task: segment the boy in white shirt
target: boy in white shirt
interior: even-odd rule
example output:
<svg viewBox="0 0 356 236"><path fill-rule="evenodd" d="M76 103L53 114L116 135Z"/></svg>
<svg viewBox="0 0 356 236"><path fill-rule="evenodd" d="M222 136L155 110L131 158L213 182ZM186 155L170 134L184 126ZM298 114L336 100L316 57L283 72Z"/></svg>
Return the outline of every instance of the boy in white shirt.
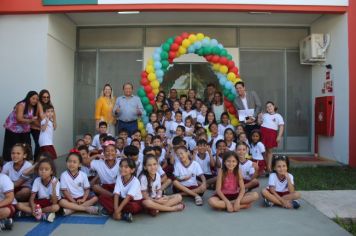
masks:
<svg viewBox="0 0 356 236"><path fill-rule="evenodd" d="M40 152L41 153L47 152L51 155L52 159L56 159L57 155L55 149L53 145L54 121L53 123L54 111L54 107L51 105L47 105L43 107L44 111L45 117L41 122L41 130L39 138Z"/></svg>

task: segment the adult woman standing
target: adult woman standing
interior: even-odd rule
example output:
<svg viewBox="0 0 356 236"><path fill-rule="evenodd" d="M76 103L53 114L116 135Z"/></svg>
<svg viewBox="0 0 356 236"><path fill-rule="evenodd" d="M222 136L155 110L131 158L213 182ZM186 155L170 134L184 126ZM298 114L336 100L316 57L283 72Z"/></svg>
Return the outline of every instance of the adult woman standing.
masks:
<svg viewBox="0 0 356 236"><path fill-rule="evenodd" d="M212 102L211 108L215 115L217 123L220 123L221 115L222 113L226 111L225 107L223 103L223 98L221 92L215 92L213 101Z"/></svg>
<svg viewBox="0 0 356 236"><path fill-rule="evenodd" d="M30 91L23 100L17 103L12 111L7 118L4 125L5 131L4 143L3 152L3 159L6 161L11 161L11 150L13 146L17 143L26 143L31 146L30 132L31 130L31 126L38 118L36 117L38 106L38 102L39 98L36 91Z"/></svg>
<svg viewBox="0 0 356 236"><path fill-rule="evenodd" d="M156 98L156 102L154 106L154 111L157 112L158 110L162 110L162 106L165 104L169 104L168 103L166 99L166 96L164 91L160 91L157 95Z"/></svg>
<svg viewBox="0 0 356 236"><path fill-rule="evenodd" d="M97 99L96 104L95 112L96 128L98 131L99 127L99 123L100 121L104 121L108 124L108 128L107 132L110 134L115 136L115 125L116 121L112 113L115 103L115 98L113 95L112 88L110 84L105 84L100 97Z"/></svg>

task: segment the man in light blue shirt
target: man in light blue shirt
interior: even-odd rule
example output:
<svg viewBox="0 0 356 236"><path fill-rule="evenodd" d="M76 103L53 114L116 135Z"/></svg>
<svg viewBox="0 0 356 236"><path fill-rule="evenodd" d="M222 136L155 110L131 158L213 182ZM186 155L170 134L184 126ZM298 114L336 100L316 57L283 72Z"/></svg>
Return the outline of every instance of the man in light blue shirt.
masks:
<svg viewBox="0 0 356 236"><path fill-rule="evenodd" d="M117 125L118 123L118 132L125 127L128 131L130 137L133 131L138 129L137 124L137 120L142 114L143 110L143 106L139 98L139 97L133 95L133 85L130 83L126 83L123 85L124 95L117 98L113 111L115 117L116 116L118 120Z"/></svg>

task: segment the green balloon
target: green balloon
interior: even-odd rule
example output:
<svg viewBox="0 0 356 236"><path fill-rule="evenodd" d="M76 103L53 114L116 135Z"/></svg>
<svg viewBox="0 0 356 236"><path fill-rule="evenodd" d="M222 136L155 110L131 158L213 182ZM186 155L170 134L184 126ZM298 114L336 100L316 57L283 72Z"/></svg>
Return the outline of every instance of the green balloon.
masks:
<svg viewBox="0 0 356 236"><path fill-rule="evenodd" d="M149 104L149 99L146 97L142 97L141 100L144 106L148 104Z"/></svg>
<svg viewBox="0 0 356 236"><path fill-rule="evenodd" d="M226 49L222 49L220 52L220 56L225 56L225 58L228 54Z"/></svg>
<svg viewBox="0 0 356 236"><path fill-rule="evenodd" d="M232 56L229 54L226 56L228 60L232 60Z"/></svg>
<svg viewBox="0 0 356 236"><path fill-rule="evenodd" d="M146 94L144 90L145 89L141 87L141 88L138 89L137 93L140 98L141 96L141 98L146 96Z"/></svg>
<svg viewBox="0 0 356 236"><path fill-rule="evenodd" d="M167 57L169 56L167 52L166 51L162 51L160 55L162 57L160 58L164 60L169 58Z"/></svg>
<svg viewBox="0 0 356 236"><path fill-rule="evenodd" d="M220 54L220 50L221 51L219 47L213 47L212 50L212 54Z"/></svg>
<svg viewBox="0 0 356 236"><path fill-rule="evenodd" d="M167 43L172 44L174 42L174 38L176 37L172 37L170 38L166 41Z"/></svg>
<svg viewBox="0 0 356 236"><path fill-rule="evenodd" d="M169 51L170 47L170 44L169 43L165 43L162 45L162 49L166 51Z"/></svg>
<svg viewBox="0 0 356 236"><path fill-rule="evenodd" d="M146 106L144 107L146 111L146 112L150 114L153 110L153 106L150 104L146 104L148 105L144 105Z"/></svg>
<svg viewBox="0 0 356 236"><path fill-rule="evenodd" d="M227 97L230 95L230 91L225 89L223 91L224 96Z"/></svg>
<svg viewBox="0 0 356 236"><path fill-rule="evenodd" d="M166 69L169 65L169 64L168 60L163 60L161 61L162 67L162 69Z"/></svg>
<svg viewBox="0 0 356 236"><path fill-rule="evenodd" d="M212 48L210 47L206 47L202 50L204 50L203 53L204 51L204 55L208 55L212 53Z"/></svg>
<svg viewBox="0 0 356 236"><path fill-rule="evenodd" d="M228 93L227 99L230 101L234 101L235 97L235 95L231 93L229 95Z"/></svg>
<svg viewBox="0 0 356 236"><path fill-rule="evenodd" d="M201 48L197 50L197 54L200 56L203 56L204 54L204 50L205 49Z"/></svg>

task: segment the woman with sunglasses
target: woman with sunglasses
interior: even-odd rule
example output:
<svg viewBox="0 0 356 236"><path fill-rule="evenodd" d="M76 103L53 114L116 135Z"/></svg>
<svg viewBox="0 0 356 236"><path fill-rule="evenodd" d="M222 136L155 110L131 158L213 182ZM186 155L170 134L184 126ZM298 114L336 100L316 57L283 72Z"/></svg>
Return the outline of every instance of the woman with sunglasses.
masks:
<svg viewBox="0 0 356 236"><path fill-rule="evenodd" d="M166 99L166 96L164 91L161 91L157 94L155 103L154 107L154 111L157 112L158 110L162 110L162 106L165 104L169 104L168 103Z"/></svg>

